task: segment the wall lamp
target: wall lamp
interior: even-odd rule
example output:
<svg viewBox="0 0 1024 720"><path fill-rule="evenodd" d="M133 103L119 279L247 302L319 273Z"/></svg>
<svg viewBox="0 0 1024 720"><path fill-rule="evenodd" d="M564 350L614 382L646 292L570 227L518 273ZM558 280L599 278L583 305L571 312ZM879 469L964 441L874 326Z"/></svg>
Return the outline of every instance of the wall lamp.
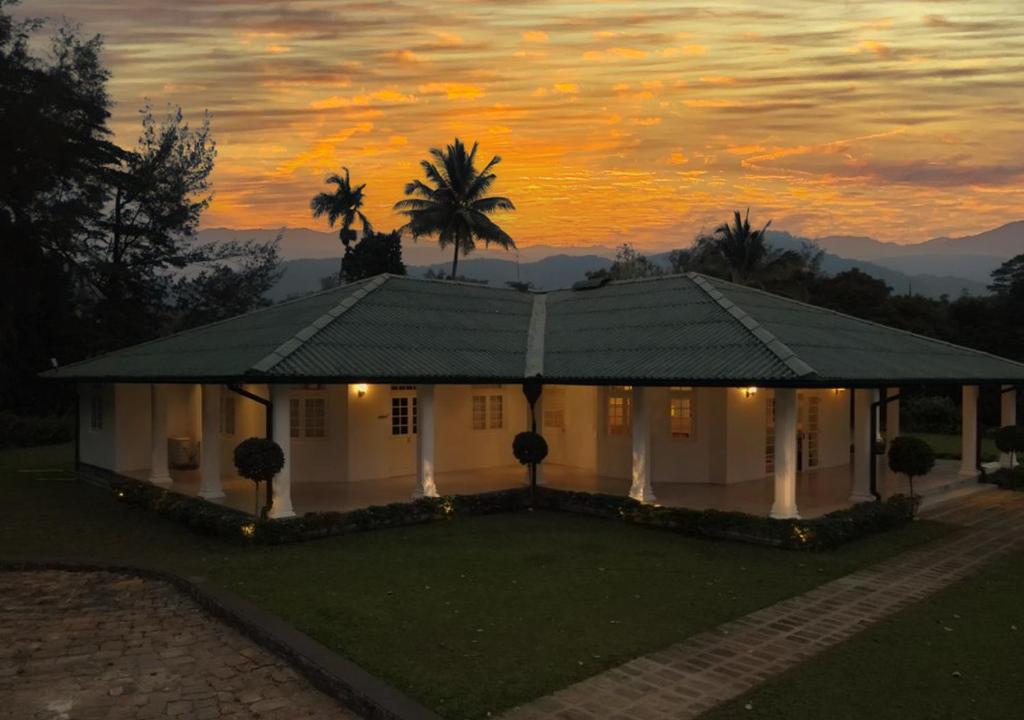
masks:
<svg viewBox="0 0 1024 720"><path fill-rule="evenodd" d="M756 387L748 387L744 389L745 397L749 398L757 394L758 388Z"/></svg>
<svg viewBox="0 0 1024 720"><path fill-rule="evenodd" d="M368 390L368 384L361 383L354 386L357 397L362 398L367 394Z"/></svg>

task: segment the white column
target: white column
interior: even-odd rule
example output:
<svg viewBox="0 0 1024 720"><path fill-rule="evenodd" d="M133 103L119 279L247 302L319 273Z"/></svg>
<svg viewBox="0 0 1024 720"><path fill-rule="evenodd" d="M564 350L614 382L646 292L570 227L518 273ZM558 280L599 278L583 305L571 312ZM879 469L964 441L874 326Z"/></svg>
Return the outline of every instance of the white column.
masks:
<svg viewBox="0 0 1024 720"><path fill-rule="evenodd" d="M1016 390L1010 389L1014 386L1003 386L1001 396L1001 405L1000 426L1003 427L1016 425ZM1004 468L1009 468L1015 463L1010 453L1002 453L1000 456L1000 465Z"/></svg>
<svg viewBox="0 0 1024 720"><path fill-rule="evenodd" d="M960 475L966 477L972 477L978 475L977 462L977 432L978 386L970 385L962 386L961 441L962 445Z"/></svg>
<svg viewBox="0 0 1024 720"><path fill-rule="evenodd" d="M291 385L270 385L270 392L272 407L272 421L273 439L281 448L285 459L281 471L273 478L273 495L271 507L268 514L270 518L287 518L295 515L292 505L290 467L291 443Z"/></svg>
<svg viewBox="0 0 1024 720"><path fill-rule="evenodd" d="M651 393L649 388L634 386L632 390L632 480L629 496L642 503L652 503L656 500L653 490L651 479L652 460L651 411L650 403Z"/></svg>
<svg viewBox="0 0 1024 720"><path fill-rule="evenodd" d="M170 487L173 482L168 470L168 443L166 427L167 404L166 387L162 385L153 383L151 387L151 456L150 471L148 479L151 483L165 487Z"/></svg>
<svg viewBox="0 0 1024 720"><path fill-rule="evenodd" d="M419 384L416 391L418 420L417 449L417 470L416 487L413 494L413 498L438 497L435 479L435 459L436 437L434 385L427 385Z"/></svg>
<svg viewBox="0 0 1024 720"><path fill-rule="evenodd" d="M201 455L199 496L208 499L219 499L224 497L221 481L220 435L219 431L222 389L220 385L202 385L200 390L202 407L201 416Z"/></svg>
<svg viewBox="0 0 1024 720"><path fill-rule="evenodd" d="M796 497L797 449L797 403L796 390L792 388L779 388L774 390L775 406L774 449L774 500L770 513L771 517L780 519L799 518Z"/></svg>
<svg viewBox="0 0 1024 720"><path fill-rule="evenodd" d="M880 401L881 397L879 389L873 389L871 392L871 399L874 408L875 422L875 440L881 442L883 439L882 431L881 414L882 410Z"/></svg>
<svg viewBox="0 0 1024 720"><path fill-rule="evenodd" d="M856 503L874 500L870 486L870 465L873 461L871 429L870 430L871 408L875 391L868 389L852 389L854 406L853 459L853 483L850 499L850 503Z"/></svg>

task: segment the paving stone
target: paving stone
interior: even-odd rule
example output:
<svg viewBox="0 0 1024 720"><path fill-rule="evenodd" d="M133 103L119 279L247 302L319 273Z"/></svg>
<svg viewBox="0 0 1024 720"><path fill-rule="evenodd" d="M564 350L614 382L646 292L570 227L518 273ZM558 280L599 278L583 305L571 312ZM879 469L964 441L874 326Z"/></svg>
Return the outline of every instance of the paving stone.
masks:
<svg viewBox="0 0 1024 720"><path fill-rule="evenodd" d="M357 720L357 716L308 684L288 664L204 612L195 602L164 582L105 572L26 571L0 573L0 720L55 720L59 718L119 720L178 719L221 720L228 718L322 718L326 720Z"/></svg>

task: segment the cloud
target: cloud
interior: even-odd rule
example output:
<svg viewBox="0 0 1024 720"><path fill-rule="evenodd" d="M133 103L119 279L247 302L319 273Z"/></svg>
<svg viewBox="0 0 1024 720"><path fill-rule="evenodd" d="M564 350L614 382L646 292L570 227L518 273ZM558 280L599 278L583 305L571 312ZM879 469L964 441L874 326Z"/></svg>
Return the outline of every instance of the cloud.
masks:
<svg viewBox="0 0 1024 720"><path fill-rule="evenodd" d="M640 49L627 47L612 47L601 50L593 50L587 51L582 54L583 59L589 61L597 61L634 60L647 58L649 54L648 52Z"/></svg>
<svg viewBox="0 0 1024 720"><path fill-rule="evenodd" d="M484 88L474 84L455 82L430 82L418 86L418 90L421 94L428 95L437 95L444 94L448 99L459 100L468 100L477 98L483 96L485 92Z"/></svg>
<svg viewBox="0 0 1024 720"><path fill-rule="evenodd" d="M531 30L521 32L521 37L524 42L535 43L545 43L549 41L549 37L548 32L536 30Z"/></svg>

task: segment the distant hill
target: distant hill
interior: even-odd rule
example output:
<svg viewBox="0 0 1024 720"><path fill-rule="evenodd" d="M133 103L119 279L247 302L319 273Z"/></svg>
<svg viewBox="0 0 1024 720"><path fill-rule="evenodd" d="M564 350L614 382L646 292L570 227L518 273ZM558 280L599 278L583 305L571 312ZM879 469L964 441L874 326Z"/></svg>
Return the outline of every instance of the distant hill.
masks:
<svg viewBox="0 0 1024 720"><path fill-rule="evenodd" d="M1009 257L1024 253L1024 221L1017 221L978 234L954 238L942 237L915 244L885 242L866 236L831 236L809 239L778 231L769 232L770 241L782 247L797 247L811 241L826 252L822 270L832 274L856 267L887 282L897 292L913 291L930 297L986 294L991 272ZM589 272L609 265L615 254L615 248L600 245L584 246L529 245L510 252L482 247L460 262L460 273L498 285L517 278L542 289L566 288ZM274 300L318 289L321 278L336 273L342 251L335 232L304 228L260 229L207 228L197 233L200 241L239 239L269 240L282 233L282 256L286 262L282 279L270 294ZM434 241L403 242L403 256L411 275L424 275L428 269L445 272L451 263L449 249L441 250ZM667 265L668 252L648 254L663 265ZM677 243L666 242L661 247L671 247Z"/></svg>

